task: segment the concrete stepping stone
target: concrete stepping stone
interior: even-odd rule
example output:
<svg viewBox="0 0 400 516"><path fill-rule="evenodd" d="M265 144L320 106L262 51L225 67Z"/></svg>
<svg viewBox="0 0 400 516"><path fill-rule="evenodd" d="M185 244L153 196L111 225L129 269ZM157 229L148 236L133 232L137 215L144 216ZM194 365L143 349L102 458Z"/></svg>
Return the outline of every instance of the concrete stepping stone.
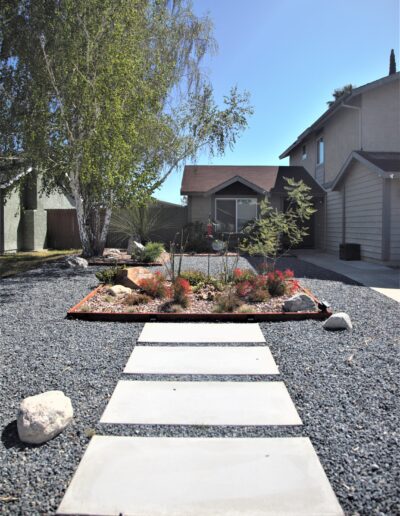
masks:
<svg viewBox="0 0 400 516"><path fill-rule="evenodd" d="M123 373L134 374L188 374L211 375L275 375L280 373L268 347L264 346L231 347L205 346L135 346Z"/></svg>
<svg viewBox="0 0 400 516"><path fill-rule="evenodd" d="M229 342L236 343L240 342L247 343L256 343L265 342L265 340L258 323L248 323L244 324L234 323L146 323L137 342L180 343L210 343L217 342L224 343Z"/></svg>
<svg viewBox="0 0 400 516"><path fill-rule="evenodd" d="M195 382L183 381L119 381L109 402L101 418L100 423L123 424L187 425L301 425L302 422L283 382L237 382L199 381Z"/></svg>
<svg viewBox="0 0 400 516"><path fill-rule="evenodd" d="M182 516L246 516L250 515L257 516L344 516L339 504L309 439L301 437L278 438L164 438L93 436L58 510L58 514L107 515L163 516L167 515Z"/></svg>

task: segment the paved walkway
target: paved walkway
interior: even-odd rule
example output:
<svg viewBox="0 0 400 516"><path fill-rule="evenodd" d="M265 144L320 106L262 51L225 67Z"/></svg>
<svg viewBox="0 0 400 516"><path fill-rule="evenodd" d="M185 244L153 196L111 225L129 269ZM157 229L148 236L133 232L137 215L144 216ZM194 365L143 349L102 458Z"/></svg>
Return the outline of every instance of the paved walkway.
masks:
<svg viewBox="0 0 400 516"><path fill-rule="evenodd" d="M349 261L341 260L332 254L317 252L313 250L302 250L296 252L297 258L341 274L377 291L388 297L400 302L400 269L397 269L363 261Z"/></svg>
<svg viewBox="0 0 400 516"><path fill-rule="evenodd" d="M58 514L166 516L297 515L339 516L343 513L310 440L306 437L254 438L182 437L104 436L92 438L59 508ZM164 425L238 426L243 428L255 425L276 427L280 426L303 425L283 381L279 381L279 371L262 334L258 324L233 324L147 323L138 341L144 344L135 347L124 371L124 380L119 381L100 422L121 425L152 424L158 428ZM202 374L201 379L180 381L172 379L175 374ZM263 375L264 379L246 380L240 375ZM146 378L142 381L129 379L129 375L140 373ZM166 379L154 381L147 374L164 375ZM184 341L195 342L193 335L203 344L188 346ZM179 346L165 344L175 340Z"/></svg>

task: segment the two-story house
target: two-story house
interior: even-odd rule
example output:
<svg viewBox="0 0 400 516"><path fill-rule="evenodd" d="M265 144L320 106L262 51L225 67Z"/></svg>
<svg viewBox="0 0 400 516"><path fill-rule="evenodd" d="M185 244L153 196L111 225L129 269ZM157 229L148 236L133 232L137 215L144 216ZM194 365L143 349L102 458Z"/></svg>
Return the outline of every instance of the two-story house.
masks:
<svg viewBox="0 0 400 516"><path fill-rule="evenodd" d="M290 157L290 165L304 167L327 192L324 213L324 238L321 249L337 254L341 243L360 243L362 259L373 261L400 264L400 73L396 73L354 89L340 98L281 154L280 158Z"/></svg>

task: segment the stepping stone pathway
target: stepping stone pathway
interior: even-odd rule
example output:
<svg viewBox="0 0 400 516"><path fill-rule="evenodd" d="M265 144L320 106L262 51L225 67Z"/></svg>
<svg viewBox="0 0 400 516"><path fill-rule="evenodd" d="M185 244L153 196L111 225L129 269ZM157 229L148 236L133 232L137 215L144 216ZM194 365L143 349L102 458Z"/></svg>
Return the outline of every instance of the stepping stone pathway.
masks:
<svg viewBox="0 0 400 516"><path fill-rule="evenodd" d="M302 425L301 421L283 382L259 382L167 381L119 381L100 422L114 424L215 425L249 426L254 425Z"/></svg>
<svg viewBox="0 0 400 516"><path fill-rule="evenodd" d="M258 323L156 323L146 323L140 336L137 342L156 343L239 343L264 343L265 340Z"/></svg>
<svg viewBox="0 0 400 516"><path fill-rule="evenodd" d="M284 515L343 516L343 512L332 489L309 439L304 437L257 438L173 437L93 436L58 510L58 514L160 516L195 516ZM279 372L268 347L248 344L265 343L259 324L195 323L147 323L137 342L160 344L156 346L136 346L125 368L126 379L119 382L99 422L126 425L146 424L157 425L217 425L252 426L302 425L301 421L284 383L273 378L249 380L239 375L277 375ZM175 381L167 375L205 375L201 381ZM167 376L164 380L131 380L130 374L141 375L155 374ZM238 376L237 381L214 381L209 378L215 375ZM197 343L192 346L172 346L168 343Z"/></svg>
<svg viewBox="0 0 400 516"><path fill-rule="evenodd" d="M73 514L163 516L268 515L304 516L341 515L342 511L328 482L309 438L157 438L96 436L93 437L59 509L61 514Z"/></svg>
<svg viewBox="0 0 400 516"><path fill-rule="evenodd" d="M202 346L135 346L123 373L132 374L168 374L175 375L180 374L203 375L275 375L280 374L269 349L265 346L238 346L234 347Z"/></svg>

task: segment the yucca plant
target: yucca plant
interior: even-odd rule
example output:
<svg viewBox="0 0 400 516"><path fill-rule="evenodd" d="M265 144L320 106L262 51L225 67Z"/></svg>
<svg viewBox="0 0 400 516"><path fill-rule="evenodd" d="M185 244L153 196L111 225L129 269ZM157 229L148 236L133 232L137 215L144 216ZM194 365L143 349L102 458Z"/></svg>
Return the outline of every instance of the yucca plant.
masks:
<svg viewBox="0 0 400 516"><path fill-rule="evenodd" d="M133 239L145 245L150 239L150 237L157 237L162 229L170 228L170 224L162 214L162 208L156 200L152 200L146 204L133 206L129 208L123 209L113 214L110 224L110 231L115 239L115 245L119 245L128 239Z"/></svg>

